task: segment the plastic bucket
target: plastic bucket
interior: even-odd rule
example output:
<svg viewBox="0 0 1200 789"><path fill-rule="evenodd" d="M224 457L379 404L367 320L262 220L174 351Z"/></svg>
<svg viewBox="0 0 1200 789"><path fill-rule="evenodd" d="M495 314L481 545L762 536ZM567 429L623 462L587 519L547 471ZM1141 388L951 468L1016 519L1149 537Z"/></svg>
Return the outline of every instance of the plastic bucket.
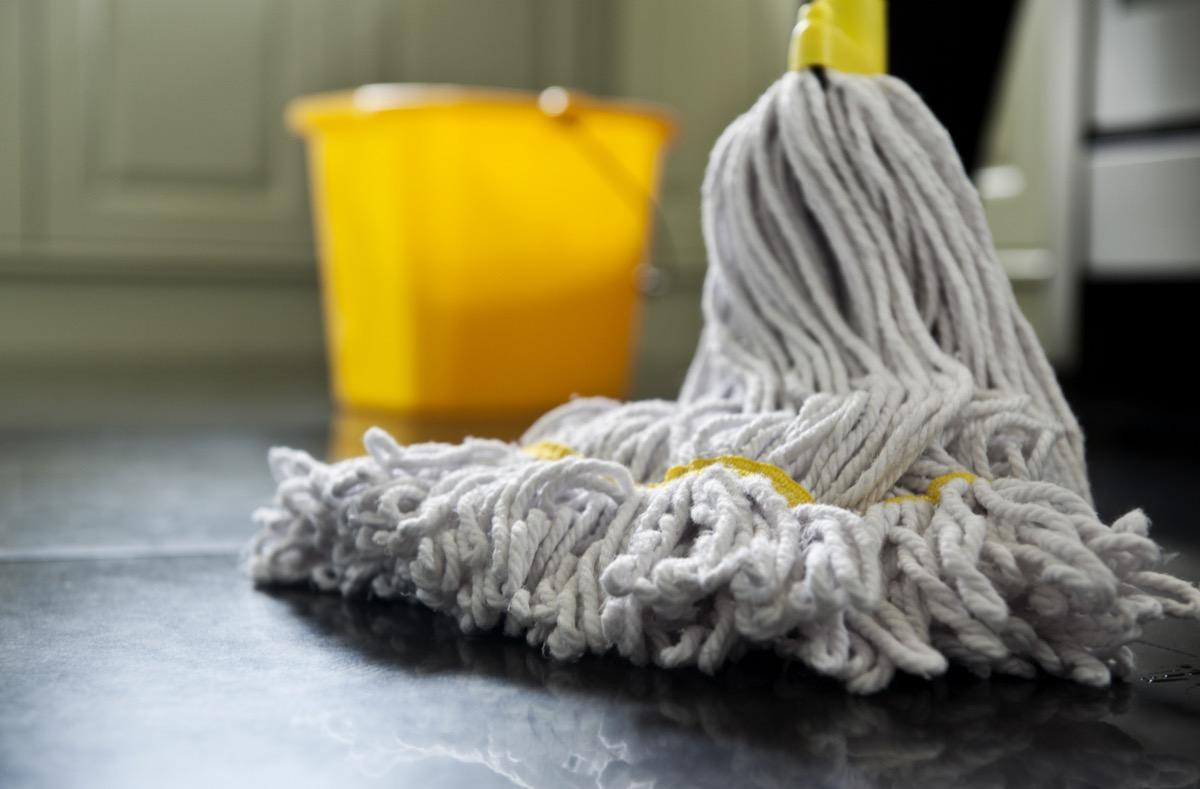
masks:
<svg viewBox="0 0 1200 789"><path fill-rule="evenodd" d="M333 393L340 405L361 409L409 412L494 413L537 410L565 401L572 394L623 396L629 383L640 302L638 279L652 229L661 153L675 131L669 116L657 109L596 99L555 89L540 94L417 85L380 85L298 99L288 109L289 126L307 139L320 261L325 324Z"/></svg>

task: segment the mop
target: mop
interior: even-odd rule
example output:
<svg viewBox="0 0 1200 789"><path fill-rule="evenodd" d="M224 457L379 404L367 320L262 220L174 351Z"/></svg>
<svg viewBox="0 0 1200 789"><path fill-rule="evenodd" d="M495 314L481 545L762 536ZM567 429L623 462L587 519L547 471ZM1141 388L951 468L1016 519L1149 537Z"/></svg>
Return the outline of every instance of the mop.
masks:
<svg viewBox="0 0 1200 789"><path fill-rule="evenodd" d="M1200 590L1162 571L1164 557L1139 509L1105 525L1091 506L1081 431L996 259L981 207L943 129L909 87L882 74L883 3L816 1L802 8L789 71L724 132L711 154L702 193L702 220L709 257L701 341L677 401L622 402L580 398L544 415L517 444L482 439L401 446L379 428L367 431L365 456L329 465L289 448L272 450L269 461L279 487L273 504L254 513L260 531L247 552L247 569L257 583L310 583L323 590L418 602L453 617L466 632L501 628L562 661L612 651L636 663L714 671L752 649L770 649L862 694L880 690L899 672L933 678L954 663L980 675L1048 673L1099 687L1133 671L1132 643L1146 622L1166 616L1200 618Z"/></svg>

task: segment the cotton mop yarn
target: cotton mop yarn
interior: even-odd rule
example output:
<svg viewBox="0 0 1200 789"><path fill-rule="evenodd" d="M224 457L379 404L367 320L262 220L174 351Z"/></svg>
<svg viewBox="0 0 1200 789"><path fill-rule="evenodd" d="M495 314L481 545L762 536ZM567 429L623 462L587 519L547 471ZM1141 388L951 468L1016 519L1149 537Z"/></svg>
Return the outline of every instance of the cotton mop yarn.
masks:
<svg viewBox="0 0 1200 789"><path fill-rule="evenodd" d="M980 674L1032 675L1039 670L1096 686L1129 673L1142 623L1165 616L1200 618L1200 590L1161 571L1164 558L1139 510L1105 526L1091 507L1081 432L995 258L981 208L944 131L912 91L895 79L808 70L787 74L724 133L712 152L703 192L703 222L710 263L704 294L705 330L678 402L578 399L543 416L517 444L488 440L401 446L378 428L366 433L366 456L328 465L296 450L273 449L269 463L280 486L273 504L254 513L260 530L247 553L248 572L259 583L312 583L322 590L413 600L453 616L465 632L500 627L561 660L612 650L634 662L715 670L750 649L770 648L862 693L880 690L899 671L931 678L956 663Z"/></svg>

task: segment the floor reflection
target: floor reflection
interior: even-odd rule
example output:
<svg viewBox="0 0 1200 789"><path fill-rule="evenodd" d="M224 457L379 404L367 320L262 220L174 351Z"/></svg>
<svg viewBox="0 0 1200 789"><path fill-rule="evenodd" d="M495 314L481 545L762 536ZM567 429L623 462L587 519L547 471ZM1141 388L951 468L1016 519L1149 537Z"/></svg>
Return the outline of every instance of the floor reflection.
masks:
<svg viewBox="0 0 1200 789"><path fill-rule="evenodd" d="M1147 751L1119 726L1132 694L1129 685L1101 691L1056 682L982 681L960 676L934 682L902 681L885 693L867 698L848 696L836 684L820 681L768 655L753 656L712 678L695 672L635 668L615 659L587 659L572 665L554 664L523 643L494 636L463 637L450 619L414 606L359 602L301 592L279 592L295 613L337 645L414 680L403 687L404 704L364 715L362 704L297 722L345 743L350 760L366 773L383 776L405 762L437 757L484 765L495 774L521 786L914 786L1048 786L1081 785L1171 787L1194 785L1200 778L1196 763Z"/></svg>

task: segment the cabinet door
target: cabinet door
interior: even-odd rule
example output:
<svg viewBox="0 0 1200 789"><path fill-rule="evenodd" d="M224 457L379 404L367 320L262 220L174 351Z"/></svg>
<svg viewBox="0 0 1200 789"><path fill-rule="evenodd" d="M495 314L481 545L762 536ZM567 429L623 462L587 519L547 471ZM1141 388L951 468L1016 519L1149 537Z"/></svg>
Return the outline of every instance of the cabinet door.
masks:
<svg viewBox="0 0 1200 789"><path fill-rule="evenodd" d="M17 247L21 218L21 128L20 95L21 75L20 24L20 7L17 0L0 0L0 251Z"/></svg>
<svg viewBox="0 0 1200 789"><path fill-rule="evenodd" d="M37 8L38 96L28 100L40 138L36 241L58 255L90 254L141 250L164 256L307 258L311 255L301 145L285 131L281 116L289 98L326 85L322 77L327 34L321 20L341 4L295 0L50 0Z"/></svg>

